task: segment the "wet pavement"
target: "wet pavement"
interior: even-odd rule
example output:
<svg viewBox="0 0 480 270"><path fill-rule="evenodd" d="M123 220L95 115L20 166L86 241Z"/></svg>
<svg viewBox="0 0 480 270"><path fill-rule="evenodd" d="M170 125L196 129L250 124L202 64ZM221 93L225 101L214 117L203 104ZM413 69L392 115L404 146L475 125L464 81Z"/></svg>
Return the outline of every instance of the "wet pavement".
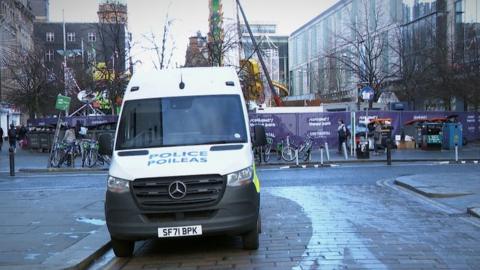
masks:
<svg viewBox="0 0 480 270"><path fill-rule="evenodd" d="M71 253L65 256L61 253L92 235L96 238L95 234L105 226L103 207L104 207L105 182L106 176L101 174L46 174L40 175L18 174L14 178L0 172L0 269L57 269L70 266L69 260L77 261L83 258L84 254L80 254L80 259ZM98 247L92 247L84 250L92 253Z"/></svg>
<svg viewBox="0 0 480 270"><path fill-rule="evenodd" d="M261 243L258 251L242 251L240 237L223 237L144 241L138 243L134 257L129 259L113 259L105 269L389 269L478 269L480 262L480 219L472 217L463 212L449 211L416 195L393 186L393 179L401 175L423 172L473 172L479 169L479 165L455 165L411 164L391 167L383 166L347 166L334 168L286 170L274 169L264 169L259 172L263 185L261 202L262 226Z"/></svg>

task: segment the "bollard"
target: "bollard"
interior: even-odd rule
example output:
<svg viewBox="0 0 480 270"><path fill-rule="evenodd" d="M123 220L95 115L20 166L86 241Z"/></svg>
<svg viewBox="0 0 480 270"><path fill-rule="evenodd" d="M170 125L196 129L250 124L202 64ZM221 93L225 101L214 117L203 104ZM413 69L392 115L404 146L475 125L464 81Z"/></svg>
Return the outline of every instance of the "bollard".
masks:
<svg viewBox="0 0 480 270"><path fill-rule="evenodd" d="M15 163L14 158L15 152L13 151L15 151L13 147L10 147L9 149L9 153L10 169L10 176L15 176Z"/></svg>
<svg viewBox="0 0 480 270"><path fill-rule="evenodd" d="M392 165L391 152L391 144L389 141L387 144L387 165Z"/></svg>
<svg viewBox="0 0 480 270"><path fill-rule="evenodd" d="M325 149L326 153L327 161L330 161L329 148L328 144L329 143L325 142Z"/></svg>
<svg viewBox="0 0 480 270"><path fill-rule="evenodd" d="M321 165L324 165L324 149L322 146L320 149L321 153L320 151L320 161Z"/></svg>
<svg viewBox="0 0 480 270"><path fill-rule="evenodd" d="M455 162L457 162L458 164L459 159L458 146L459 145L455 144Z"/></svg>
<svg viewBox="0 0 480 270"><path fill-rule="evenodd" d="M344 154L345 160L348 160L348 154L346 144L345 142L342 143L342 147Z"/></svg>
<svg viewBox="0 0 480 270"><path fill-rule="evenodd" d="M295 149L296 162L296 166L299 166L298 151L298 149Z"/></svg>

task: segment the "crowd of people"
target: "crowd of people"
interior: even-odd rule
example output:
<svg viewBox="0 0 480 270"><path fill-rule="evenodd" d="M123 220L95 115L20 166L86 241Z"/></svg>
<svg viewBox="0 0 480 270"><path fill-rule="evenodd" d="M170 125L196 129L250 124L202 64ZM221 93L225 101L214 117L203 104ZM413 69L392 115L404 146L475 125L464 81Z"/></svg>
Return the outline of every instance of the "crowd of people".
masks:
<svg viewBox="0 0 480 270"><path fill-rule="evenodd" d="M383 128L381 123L375 122L376 123L371 123L367 125L367 130L364 132L367 132L367 136L369 137L373 136L373 140L374 152L375 155L381 154L386 142L383 140L382 131ZM350 131L346 126L343 120L338 120L338 127L337 131L338 135L338 154L342 154L344 150L342 148L344 143L348 150L350 139L351 141L351 135Z"/></svg>
<svg viewBox="0 0 480 270"><path fill-rule="evenodd" d="M14 124L11 124L6 134L5 134L4 130L0 127L0 151L2 151L3 145L5 139L8 141L9 147L16 151L17 144L21 146L25 145L26 143L28 130L23 124L21 127L17 127L16 128Z"/></svg>

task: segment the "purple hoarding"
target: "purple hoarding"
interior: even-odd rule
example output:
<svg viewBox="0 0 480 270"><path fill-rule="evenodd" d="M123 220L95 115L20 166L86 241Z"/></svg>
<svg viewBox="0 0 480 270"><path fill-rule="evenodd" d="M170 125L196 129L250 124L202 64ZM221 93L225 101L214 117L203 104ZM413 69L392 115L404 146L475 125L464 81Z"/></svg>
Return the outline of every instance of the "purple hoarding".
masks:
<svg viewBox="0 0 480 270"><path fill-rule="evenodd" d="M251 128L256 125L263 125L266 129L267 135L273 138L275 143L279 142L283 139L289 136L293 139L298 136L298 120L297 122L298 114L250 114L249 119L250 126Z"/></svg>
<svg viewBox="0 0 480 270"><path fill-rule="evenodd" d="M273 114L250 114L250 127L257 125L265 125L268 135L274 138L274 143L279 142L289 136L294 144L298 144L303 141L308 133L315 138L315 145L327 142L334 147L338 144L337 134L338 120L344 120L347 126L351 126L351 112L326 112L324 113L305 113ZM422 112L408 111L402 112L380 111L368 111L368 119L384 118L388 118L392 119L393 135L399 135L406 122L417 119L423 119L442 118L453 114L458 115L458 120L462 123L464 136L470 141L480 139L480 117L479 113L471 112ZM357 125L365 121L367 112L357 112L356 117Z"/></svg>
<svg viewBox="0 0 480 270"><path fill-rule="evenodd" d="M350 113L342 112L334 112L330 113L306 113L298 114L298 119L299 133L298 133L300 141L307 136L307 134L314 138L314 145L319 145L327 142L331 145L337 144L337 137L338 121L343 120L346 125L350 125Z"/></svg>

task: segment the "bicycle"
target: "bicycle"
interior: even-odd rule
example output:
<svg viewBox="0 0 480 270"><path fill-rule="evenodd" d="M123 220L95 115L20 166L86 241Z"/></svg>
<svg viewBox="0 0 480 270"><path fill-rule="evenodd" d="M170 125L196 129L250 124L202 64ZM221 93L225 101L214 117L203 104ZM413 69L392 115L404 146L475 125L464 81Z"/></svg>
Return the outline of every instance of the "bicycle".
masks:
<svg viewBox="0 0 480 270"><path fill-rule="evenodd" d="M262 162L262 158L265 163L266 163L270 160L270 156L272 148L273 142L273 138L268 136L266 138L267 144L264 146L256 147L254 148L254 152L255 162L260 163Z"/></svg>
<svg viewBox="0 0 480 270"><path fill-rule="evenodd" d="M267 137L267 145L264 147L263 152L263 158L266 163L269 162L270 158L271 150L272 152L273 138L271 137Z"/></svg>
<svg viewBox="0 0 480 270"><path fill-rule="evenodd" d="M290 142L289 136L287 136L286 143L286 144L283 148L281 153L282 157L285 161L290 162L296 159L297 158L297 154L298 152L298 157L299 159L303 159L305 162L310 160L311 158L311 153L313 142L313 138L309 135L308 134L306 139L300 146L296 147L292 144Z"/></svg>
<svg viewBox="0 0 480 270"><path fill-rule="evenodd" d="M111 161L111 157L109 155L103 154L100 153L100 146L99 141L88 139L84 139L86 140L82 140L82 167L86 166L91 168L97 165L98 165L102 166L106 164L110 165Z"/></svg>
<svg viewBox="0 0 480 270"><path fill-rule="evenodd" d="M63 156L67 153L65 153L68 146L69 145L63 142L56 142L54 146L52 152L51 160L50 162L52 167L60 167L60 162L63 158Z"/></svg>
<svg viewBox="0 0 480 270"><path fill-rule="evenodd" d="M54 145L54 148L52 156L51 165L54 167L60 167L66 162L67 167L71 167L75 165L74 164L76 157L81 155L81 151L80 146L77 142L69 143L63 142L59 142Z"/></svg>
<svg viewBox="0 0 480 270"><path fill-rule="evenodd" d="M81 149L82 163L82 167L93 167L97 163L98 155L98 142L94 140L86 139L85 139L81 141Z"/></svg>

